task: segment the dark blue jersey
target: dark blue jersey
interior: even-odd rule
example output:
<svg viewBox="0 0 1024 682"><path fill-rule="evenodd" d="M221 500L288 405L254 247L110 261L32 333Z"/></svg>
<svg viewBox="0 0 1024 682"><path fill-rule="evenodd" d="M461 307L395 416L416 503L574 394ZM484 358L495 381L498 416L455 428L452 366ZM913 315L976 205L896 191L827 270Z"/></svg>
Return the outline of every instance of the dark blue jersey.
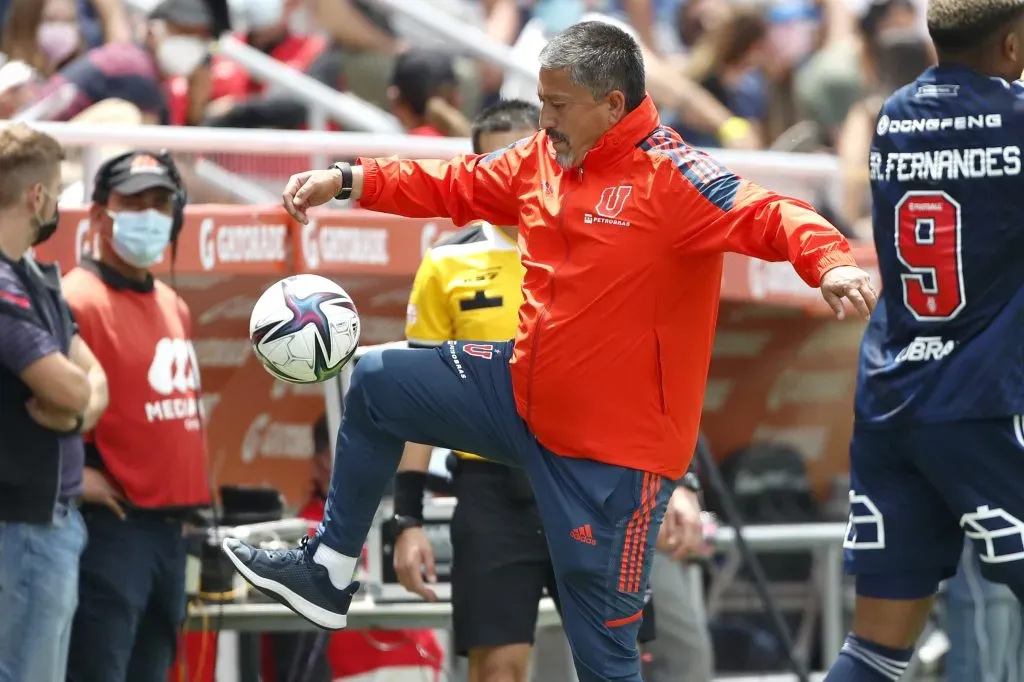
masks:
<svg viewBox="0 0 1024 682"><path fill-rule="evenodd" d="M861 347L856 408L857 421L892 424L985 418L1024 413L1024 178L1020 148L1024 142L1024 84L987 77L964 67L939 66L927 70L913 83L896 92L882 107L871 149L869 167L873 204L874 237L883 284L880 304L869 322Z"/></svg>

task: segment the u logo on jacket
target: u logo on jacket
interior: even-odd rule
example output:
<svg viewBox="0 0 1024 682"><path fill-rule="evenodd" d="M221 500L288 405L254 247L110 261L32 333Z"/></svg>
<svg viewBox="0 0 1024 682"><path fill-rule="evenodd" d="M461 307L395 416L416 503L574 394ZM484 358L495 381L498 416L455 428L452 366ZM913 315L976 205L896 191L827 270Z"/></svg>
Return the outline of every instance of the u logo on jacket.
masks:
<svg viewBox="0 0 1024 682"><path fill-rule="evenodd" d="M620 214L632 192L632 186L623 186L609 187L603 190L599 201L595 208L596 213L604 218L614 219Z"/></svg>

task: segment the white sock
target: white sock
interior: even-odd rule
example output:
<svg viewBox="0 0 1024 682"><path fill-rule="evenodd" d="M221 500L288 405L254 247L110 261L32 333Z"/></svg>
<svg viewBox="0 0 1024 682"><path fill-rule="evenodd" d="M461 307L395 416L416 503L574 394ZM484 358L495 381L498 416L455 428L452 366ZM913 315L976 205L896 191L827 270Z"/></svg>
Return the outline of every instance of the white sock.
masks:
<svg viewBox="0 0 1024 682"><path fill-rule="evenodd" d="M347 588L352 582L356 571L358 559L344 555L328 547L321 542L314 553L313 561L327 569L330 580L334 587L340 590Z"/></svg>

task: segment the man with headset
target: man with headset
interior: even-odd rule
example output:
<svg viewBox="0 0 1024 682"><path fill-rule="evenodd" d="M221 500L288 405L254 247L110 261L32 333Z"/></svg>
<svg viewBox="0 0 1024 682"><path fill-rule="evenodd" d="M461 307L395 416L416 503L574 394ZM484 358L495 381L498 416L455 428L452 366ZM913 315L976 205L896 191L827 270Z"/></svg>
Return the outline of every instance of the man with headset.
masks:
<svg viewBox="0 0 1024 682"><path fill-rule="evenodd" d="M109 376L109 408L86 435L85 504L81 507L90 538L80 563L79 606L73 623L68 668L68 682L164 682L174 657L179 628L186 614L184 523L210 502L203 421L200 410L199 372L192 340L190 311L174 290L155 278L150 269L164 258L169 244L172 259L183 224L184 190L174 162L166 155L135 150L106 161L97 172L89 215L91 229L98 238L98 253L64 276L63 288L83 336Z"/></svg>

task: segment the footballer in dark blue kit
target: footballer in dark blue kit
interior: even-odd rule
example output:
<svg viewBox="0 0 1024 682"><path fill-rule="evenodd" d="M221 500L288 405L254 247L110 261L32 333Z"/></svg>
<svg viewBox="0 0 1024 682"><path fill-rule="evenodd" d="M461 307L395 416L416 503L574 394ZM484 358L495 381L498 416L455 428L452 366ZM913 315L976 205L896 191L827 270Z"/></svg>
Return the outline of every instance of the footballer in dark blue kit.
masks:
<svg viewBox="0 0 1024 682"><path fill-rule="evenodd" d="M874 682L899 679L906 669L940 583L955 574L965 535L973 541L985 576L1024 597L1024 383L1024 173L1020 151L1024 143L1024 84L1018 81L1024 68L1024 0L929 0L928 27L940 61L887 100L880 111L869 159L874 235L884 289L861 345L851 457L851 513L845 544L848 570L856 576L857 600L853 628L826 679L830 682Z"/></svg>

